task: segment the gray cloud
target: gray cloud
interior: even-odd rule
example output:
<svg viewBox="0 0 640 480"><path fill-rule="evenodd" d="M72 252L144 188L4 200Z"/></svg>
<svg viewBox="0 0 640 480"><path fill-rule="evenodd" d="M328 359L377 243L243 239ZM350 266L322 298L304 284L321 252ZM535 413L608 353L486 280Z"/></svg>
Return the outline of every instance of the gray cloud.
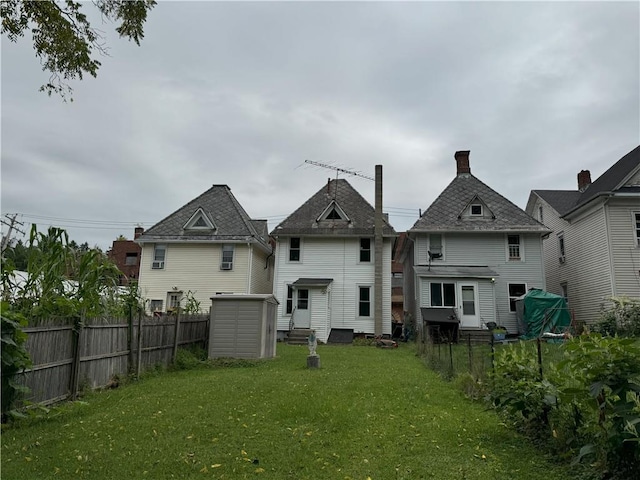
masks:
<svg viewBox="0 0 640 480"><path fill-rule="evenodd" d="M291 3L161 2L150 14L141 47L116 38L111 25L99 25L111 50L97 76L73 84L75 101L69 105L36 91L46 79L27 41L2 44L2 210L58 218L53 223L69 226L70 237L106 248L120 232L130 236L137 221L149 227L215 183L227 183L251 216L269 219L271 228L319 189L335 172L303 164L309 159L373 175L375 164L384 164L384 201L396 229L405 231L455 176L454 150L470 148L472 173L523 208L532 188L575 188L575 175L583 168L591 169L594 178L640 142L640 41L637 3L470 3ZM350 181L372 203L374 183L353 177ZM65 221L61 219L91 220L97 223Z"/></svg>

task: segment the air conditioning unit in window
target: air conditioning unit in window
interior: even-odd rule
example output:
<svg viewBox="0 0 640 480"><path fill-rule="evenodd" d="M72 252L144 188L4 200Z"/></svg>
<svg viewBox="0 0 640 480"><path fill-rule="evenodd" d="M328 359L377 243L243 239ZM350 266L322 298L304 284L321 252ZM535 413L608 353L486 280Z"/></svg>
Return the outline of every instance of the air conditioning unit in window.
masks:
<svg viewBox="0 0 640 480"><path fill-rule="evenodd" d="M565 256L560 256L559 259L559 263L564 264L566 261Z"/></svg>
<svg viewBox="0 0 640 480"><path fill-rule="evenodd" d="M164 267L164 261L154 261L152 264L152 269L163 269Z"/></svg>
<svg viewBox="0 0 640 480"><path fill-rule="evenodd" d="M222 262L221 265L221 269L224 270L232 270L232 262Z"/></svg>

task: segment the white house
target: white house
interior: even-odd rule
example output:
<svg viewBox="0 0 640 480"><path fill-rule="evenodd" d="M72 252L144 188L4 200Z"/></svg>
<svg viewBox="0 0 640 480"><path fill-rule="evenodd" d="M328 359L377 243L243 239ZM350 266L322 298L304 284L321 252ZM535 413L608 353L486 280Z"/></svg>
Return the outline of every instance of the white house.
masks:
<svg viewBox="0 0 640 480"><path fill-rule="evenodd" d="M272 249L268 239L267 220L252 220L233 195L228 185L213 185L211 188L147 230L135 240L142 248L139 281L140 293L149 301L148 307L151 312L169 310L183 304L189 291L199 303L202 311L208 311L213 295L221 293L266 294L272 293L273 284Z"/></svg>
<svg viewBox="0 0 640 480"><path fill-rule="evenodd" d="M315 329L318 341L327 342L333 329L344 329L355 334L375 334L374 315L375 276L374 261L374 240L375 210L345 179L331 180L271 232L276 244L276 256L274 286L274 294L279 300L277 328L280 333L303 328ZM383 228L382 269L382 304L383 334L391 334L391 263L392 245L396 234L385 218Z"/></svg>
<svg viewBox="0 0 640 480"><path fill-rule="evenodd" d="M640 300L640 147L637 147L619 160L592 183L590 172L585 169L578 174L578 188L574 190L531 190L526 210L554 232L544 241L544 255L547 288L550 292L565 296L578 321L589 323L597 322L601 308L611 296L626 296Z"/></svg>
<svg viewBox="0 0 640 480"><path fill-rule="evenodd" d="M409 239L401 256L404 266L404 284L405 309L413 315L419 331L430 322L446 321L447 318L458 321L460 329L481 330L490 322L506 327L509 333L518 333L514 299L532 288L546 288L542 256L542 237L550 233L546 227L471 174L468 151L457 151L455 155L457 175L408 232Z"/></svg>

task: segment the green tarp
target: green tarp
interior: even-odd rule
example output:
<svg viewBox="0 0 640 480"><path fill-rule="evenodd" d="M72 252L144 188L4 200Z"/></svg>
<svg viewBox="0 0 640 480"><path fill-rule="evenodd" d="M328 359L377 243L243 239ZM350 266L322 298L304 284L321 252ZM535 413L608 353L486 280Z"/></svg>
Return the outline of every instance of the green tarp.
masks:
<svg viewBox="0 0 640 480"><path fill-rule="evenodd" d="M557 295L538 289L531 289L523 296L516 300L516 310L520 332L524 332L521 338L528 339L536 338L547 332L558 333L563 333L567 331L571 323L571 316L564 297Z"/></svg>

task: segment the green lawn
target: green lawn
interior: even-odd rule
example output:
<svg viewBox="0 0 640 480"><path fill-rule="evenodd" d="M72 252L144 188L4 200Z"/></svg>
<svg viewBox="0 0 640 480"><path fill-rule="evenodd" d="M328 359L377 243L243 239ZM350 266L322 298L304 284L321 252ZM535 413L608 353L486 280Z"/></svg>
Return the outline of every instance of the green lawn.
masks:
<svg viewBox="0 0 640 480"><path fill-rule="evenodd" d="M278 344L278 358L251 366L201 369L163 373L121 388L89 395L76 404L51 411L47 417L3 430L1 479L162 479L167 478L364 479L558 479L571 478L566 467L558 466L497 420L496 414L466 400L457 390L428 370L408 345L391 351L365 347L319 346L322 369L306 370L307 348Z"/></svg>

